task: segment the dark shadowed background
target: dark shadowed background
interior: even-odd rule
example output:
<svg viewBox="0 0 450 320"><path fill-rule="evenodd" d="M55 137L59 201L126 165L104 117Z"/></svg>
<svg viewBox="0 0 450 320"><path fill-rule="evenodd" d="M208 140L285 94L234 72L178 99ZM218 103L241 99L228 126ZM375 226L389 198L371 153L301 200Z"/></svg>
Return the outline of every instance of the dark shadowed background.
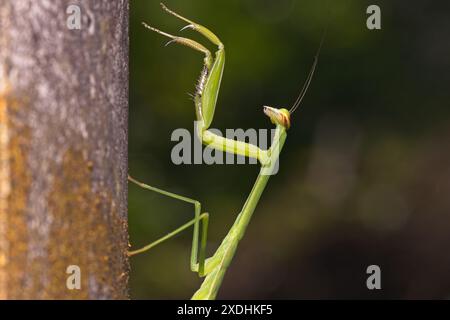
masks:
<svg viewBox="0 0 450 320"><path fill-rule="evenodd" d="M252 0L194 1L166 0L168 7L210 28L222 39L228 56L212 128L268 128L272 126L262 112L261 106L288 107L293 103L308 72L325 24L329 28L316 74L301 110L294 115L280 162L280 172L271 179L226 276L218 298L288 298L448 298L450 294L450 121L450 42L450 3L446 1L382 1ZM144 28L143 21L175 35L184 24L161 10L158 1L133 0L131 4L130 145L130 173L141 181L199 200L210 214L209 254L213 253L240 210L258 173L257 165L173 165L169 154L175 143L170 141L171 132L178 127L193 130L194 106L188 95L192 93L202 65L202 54L178 45L163 46L168 40ZM145 254L132 258L131 293L133 298L189 298L201 283L189 267L191 232L187 232ZM129 185L129 206L131 242L135 248L155 240L193 217L192 206ZM371 31L366 28L366 8L371 4L380 5L382 12L382 30ZM372 264L380 265L382 275L382 290L371 291L366 288L366 267ZM197 40L214 50L201 36L187 29L180 34Z"/></svg>

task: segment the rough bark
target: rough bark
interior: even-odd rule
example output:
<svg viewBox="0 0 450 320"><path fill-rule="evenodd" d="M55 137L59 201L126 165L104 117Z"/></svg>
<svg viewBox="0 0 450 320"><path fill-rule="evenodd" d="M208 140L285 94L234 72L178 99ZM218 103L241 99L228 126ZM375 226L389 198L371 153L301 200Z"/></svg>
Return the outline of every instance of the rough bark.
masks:
<svg viewBox="0 0 450 320"><path fill-rule="evenodd" d="M0 299L102 299L127 298L128 262L126 253L128 244L127 227L127 121L128 99L128 0L123 0L1 0L0 5ZM81 8L81 30L70 30L67 26L67 7L74 4ZM72 264L81 268L81 289L69 290L65 284L69 275L65 271Z"/></svg>

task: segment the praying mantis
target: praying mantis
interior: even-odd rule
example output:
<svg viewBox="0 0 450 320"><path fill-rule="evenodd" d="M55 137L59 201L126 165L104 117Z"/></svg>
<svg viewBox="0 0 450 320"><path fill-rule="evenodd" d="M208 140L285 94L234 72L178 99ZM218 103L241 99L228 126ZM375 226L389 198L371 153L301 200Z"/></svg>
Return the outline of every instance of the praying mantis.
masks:
<svg viewBox="0 0 450 320"><path fill-rule="evenodd" d="M287 136L287 131L291 125L291 116L300 105L307 91L316 68L324 37L323 36L307 78L299 95L290 110L283 108L263 107L263 112L275 126L275 132L271 146L266 150L262 150L258 146L241 141L229 139L216 134L209 130L213 118L225 63L225 52L224 45L216 35L207 28L186 18L171 10L161 3L163 10L188 24L181 30L190 29L199 33L217 47L214 57L205 46L191 39L172 35L143 23L146 28L170 39L169 43L177 43L188 47L204 54L203 67L196 88L194 99L198 138L206 146L221 151L256 159L261 167L258 177L241 211L227 234L215 252L211 257L206 258L206 250L209 216L208 212L202 212L201 205L199 201L166 191L143 183L129 176L129 181L143 188L194 205L194 218L180 227L161 238L139 249L129 252L129 257L145 252L181 232L193 226L193 235L190 265L192 271L205 278L199 289L193 294L192 299L206 300L215 299L219 290L225 274L234 256L240 241L243 237L252 216L277 162Z"/></svg>

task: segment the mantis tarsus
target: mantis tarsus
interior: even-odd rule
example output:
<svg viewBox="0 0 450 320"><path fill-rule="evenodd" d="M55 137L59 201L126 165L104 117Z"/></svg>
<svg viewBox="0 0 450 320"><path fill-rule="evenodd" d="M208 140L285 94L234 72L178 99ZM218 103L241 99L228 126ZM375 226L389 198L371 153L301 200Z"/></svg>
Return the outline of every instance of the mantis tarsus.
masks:
<svg viewBox="0 0 450 320"><path fill-rule="evenodd" d="M140 249L129 252L130 256L146 251L186 229L192 226L194 227L190 265L192 272L198 272L199 276L205 278L201 286L193 295L191 299L215 299L226 271L232 260L238 245L244 234L254 211L265 188L285 142L290 124L290 116L299 106L310 84L318 59L323 37L307 79L297 99L290 110L283 108L279 109L266 106L262 107L264 112L276 127L275 133L271 147L265 151L255 145L222 137L208 130L212 122L224 67L225 59L225 53L224 46L217 36L207 28L188 19L168 9L165 5L161 3L162 8L167 12L188 24L182 30L189 28L203 35L218 48L214 57L206 47L193 40L172 35L143 23L145 27L151 30L171 39L168 43L178 43L199 51L204 54L204 65L197 84L194 98L196 115L198 125L197 130L198 137L205 145L218 150L257 159L261 165L261 169L256 181L242 209L231 228L212 257L205 259L209 214L201 212L201 205L198 201L172 193L147 185L129 177L130 181L141 187L194 205L195 217L184 225L154 242Z"/></svg>

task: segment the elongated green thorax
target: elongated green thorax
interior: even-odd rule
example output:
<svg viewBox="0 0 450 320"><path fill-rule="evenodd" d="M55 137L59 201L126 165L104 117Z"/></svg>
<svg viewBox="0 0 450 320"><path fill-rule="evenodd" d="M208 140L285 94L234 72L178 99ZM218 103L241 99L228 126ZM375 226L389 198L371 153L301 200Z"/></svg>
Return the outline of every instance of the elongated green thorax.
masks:
<svg viewBox="0 0 450 320"><path fill-rule="evenodd" d="M267 165L262 167L254 185L240 213L236 219L232 227L213 256L207 260L206 271L207 274L200 288L194 294L192 300L210 300L215 298L219 290L224 276L234 256L239 242L243 237L260 198L271 175L267 172L273 172L278 164L279 156L287 136L285 127L278 124L272 145L270 149L270 157Z"/></svg>

